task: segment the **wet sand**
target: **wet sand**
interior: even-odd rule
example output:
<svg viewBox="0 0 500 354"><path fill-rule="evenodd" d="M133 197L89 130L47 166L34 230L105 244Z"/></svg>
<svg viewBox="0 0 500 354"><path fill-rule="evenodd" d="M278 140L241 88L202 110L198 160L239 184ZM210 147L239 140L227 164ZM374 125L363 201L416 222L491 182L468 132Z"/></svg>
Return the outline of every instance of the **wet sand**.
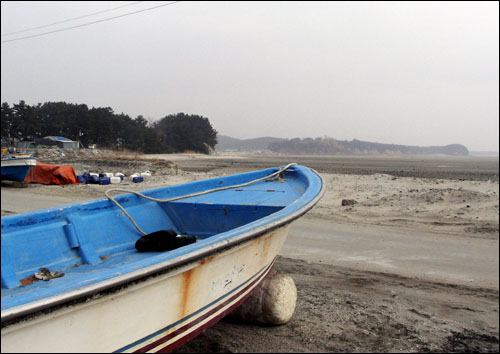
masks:
<svg viewBox="0 0 500 354"><path fill-rule="evenodd" d="M124 183L121 187L139 190L298 162L316 169L323 177L327 186L325 195L315 208L305 215L300 226L307 229L308 223L323 225L322 237L328 237L329 223L353 230L362 228L373 231L374 245L370 247L371 257L353 241L351 260L342 262L339 256L321 257L313 252L301 252L292 233L276 263L275 271L292 276L297 285L298 301L295 315L288 324L276 327L266 327L222 321L182 347L177 352L443 352L495 352L499 350L498 247L498 158L400 157L308 157L298 156L230 155L210 156L191 154L152 156L97 155L63 156L43 156L42 162L72 165L77 172L122 172L126 174L148 170L154 175L142 184ZM434 239L442 245L450 238L462 252L436 248L436 259L441 251L447 255L441 261L463 273L475 266L466 256L475 257L472 250L487 242L493 252L480 266L497 270L489 278L471 282L453 276L450 270L439 277L418 275L415 265L401 265L396 268L374 263L373 251L387 259L392 256L390 234L399 234L424 240ZM23 205L13 206L16 196L27 195L43 204L85 200L101 197L108 186L89 185L49 186L2 183L2 215L19 212ZM429 252L414 246L413 263L432 268ZM342 199L355 200L351 205L342 206ZM377 249L377 239L384 243Z"/></svg>

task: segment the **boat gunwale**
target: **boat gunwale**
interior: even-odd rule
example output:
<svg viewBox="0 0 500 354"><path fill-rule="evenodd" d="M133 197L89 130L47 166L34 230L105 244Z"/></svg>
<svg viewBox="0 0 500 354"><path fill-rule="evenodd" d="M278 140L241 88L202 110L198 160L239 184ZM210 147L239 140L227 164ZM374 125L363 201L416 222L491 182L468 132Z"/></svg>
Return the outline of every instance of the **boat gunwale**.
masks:
<svg viewBox="0 0 500 354"><path fill-rule="evenodd" d="M1 316L2 328L6 322L10 322L18 317L22 317L57 306L83 298L87 298L115 287L123 286L129 283L136 282L166 271L189 264L210 256L215 253L226 250L270 232L294 221L312 209L324 194L326 187L323 179L319 173L312 169L306 168L318 177L321 184L320 191L306 204L300 208L286 215L278 215L284 212L291 206L289 205L277 212L255 221L263 223L262 225L253 225L250 230L241 232L233 237L225 238L205 247L200 248L192 251L131 272L100 281L96 283L27 303L11 307L1 311ZM225 235L235 232L239 232L241 228L247 227L253 224L254 222L220 234ZM293 204L303 198L305 194L296 200ZM277 220L269 220L280 216Z"/></svg>
<svg viewBox="0 0 500 354"><path fill-rule="evenodd" d="M12 156L2 156L1 161L3 165L3 167L18 166L32 166L36 165L36 164L38 160L36 157L30 156L10 157ZM17 165L12 163L16 163L16 162L20 163Z"/></svg>

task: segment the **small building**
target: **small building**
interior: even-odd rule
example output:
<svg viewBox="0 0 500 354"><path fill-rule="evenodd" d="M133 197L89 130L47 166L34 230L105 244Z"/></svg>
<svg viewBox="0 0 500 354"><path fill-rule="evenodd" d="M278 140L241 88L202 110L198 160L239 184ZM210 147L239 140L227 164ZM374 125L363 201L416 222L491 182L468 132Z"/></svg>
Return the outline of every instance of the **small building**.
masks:
<svg viewBox="0 0 500 354"><path fill-rule="evenodd" d="M78 149L79 147L79 142L70 140L70 139L62 137L56 136L49 136L39 139L37 139L37 144L39 145L56 146L60 148L67 149Z"/></svg>

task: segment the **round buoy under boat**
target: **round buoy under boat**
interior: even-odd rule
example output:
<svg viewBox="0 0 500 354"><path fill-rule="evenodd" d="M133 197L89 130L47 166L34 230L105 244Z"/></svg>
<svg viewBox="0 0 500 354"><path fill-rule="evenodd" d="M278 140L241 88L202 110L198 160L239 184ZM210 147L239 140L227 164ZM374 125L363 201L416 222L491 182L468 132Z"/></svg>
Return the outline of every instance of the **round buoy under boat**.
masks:
<svg viewBox="0 0 500 354"><path fill-rule="evenodd" d="M297 290L294 282L292 278L288 276L279 274L275 274L267 277L259 288L254 291L245 301L227 317L231 320L241 321L263 325L281 325L287 323L292 317L295 311L297 296Z"/></svg>

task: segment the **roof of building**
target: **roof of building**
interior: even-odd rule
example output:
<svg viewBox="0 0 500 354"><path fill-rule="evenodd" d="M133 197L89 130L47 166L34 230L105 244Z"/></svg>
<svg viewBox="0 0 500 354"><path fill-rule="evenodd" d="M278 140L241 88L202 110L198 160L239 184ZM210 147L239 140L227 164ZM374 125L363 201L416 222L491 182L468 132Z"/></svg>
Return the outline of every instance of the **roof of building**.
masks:
<svg viewBox="0 0 500 354"><path fill-rule="evenodd" d="M45 139L49 139L54 141L65 142L73 142L73 141L69 139L64 137L54 136L48 136L46 137L45 138Z"/></svg>

